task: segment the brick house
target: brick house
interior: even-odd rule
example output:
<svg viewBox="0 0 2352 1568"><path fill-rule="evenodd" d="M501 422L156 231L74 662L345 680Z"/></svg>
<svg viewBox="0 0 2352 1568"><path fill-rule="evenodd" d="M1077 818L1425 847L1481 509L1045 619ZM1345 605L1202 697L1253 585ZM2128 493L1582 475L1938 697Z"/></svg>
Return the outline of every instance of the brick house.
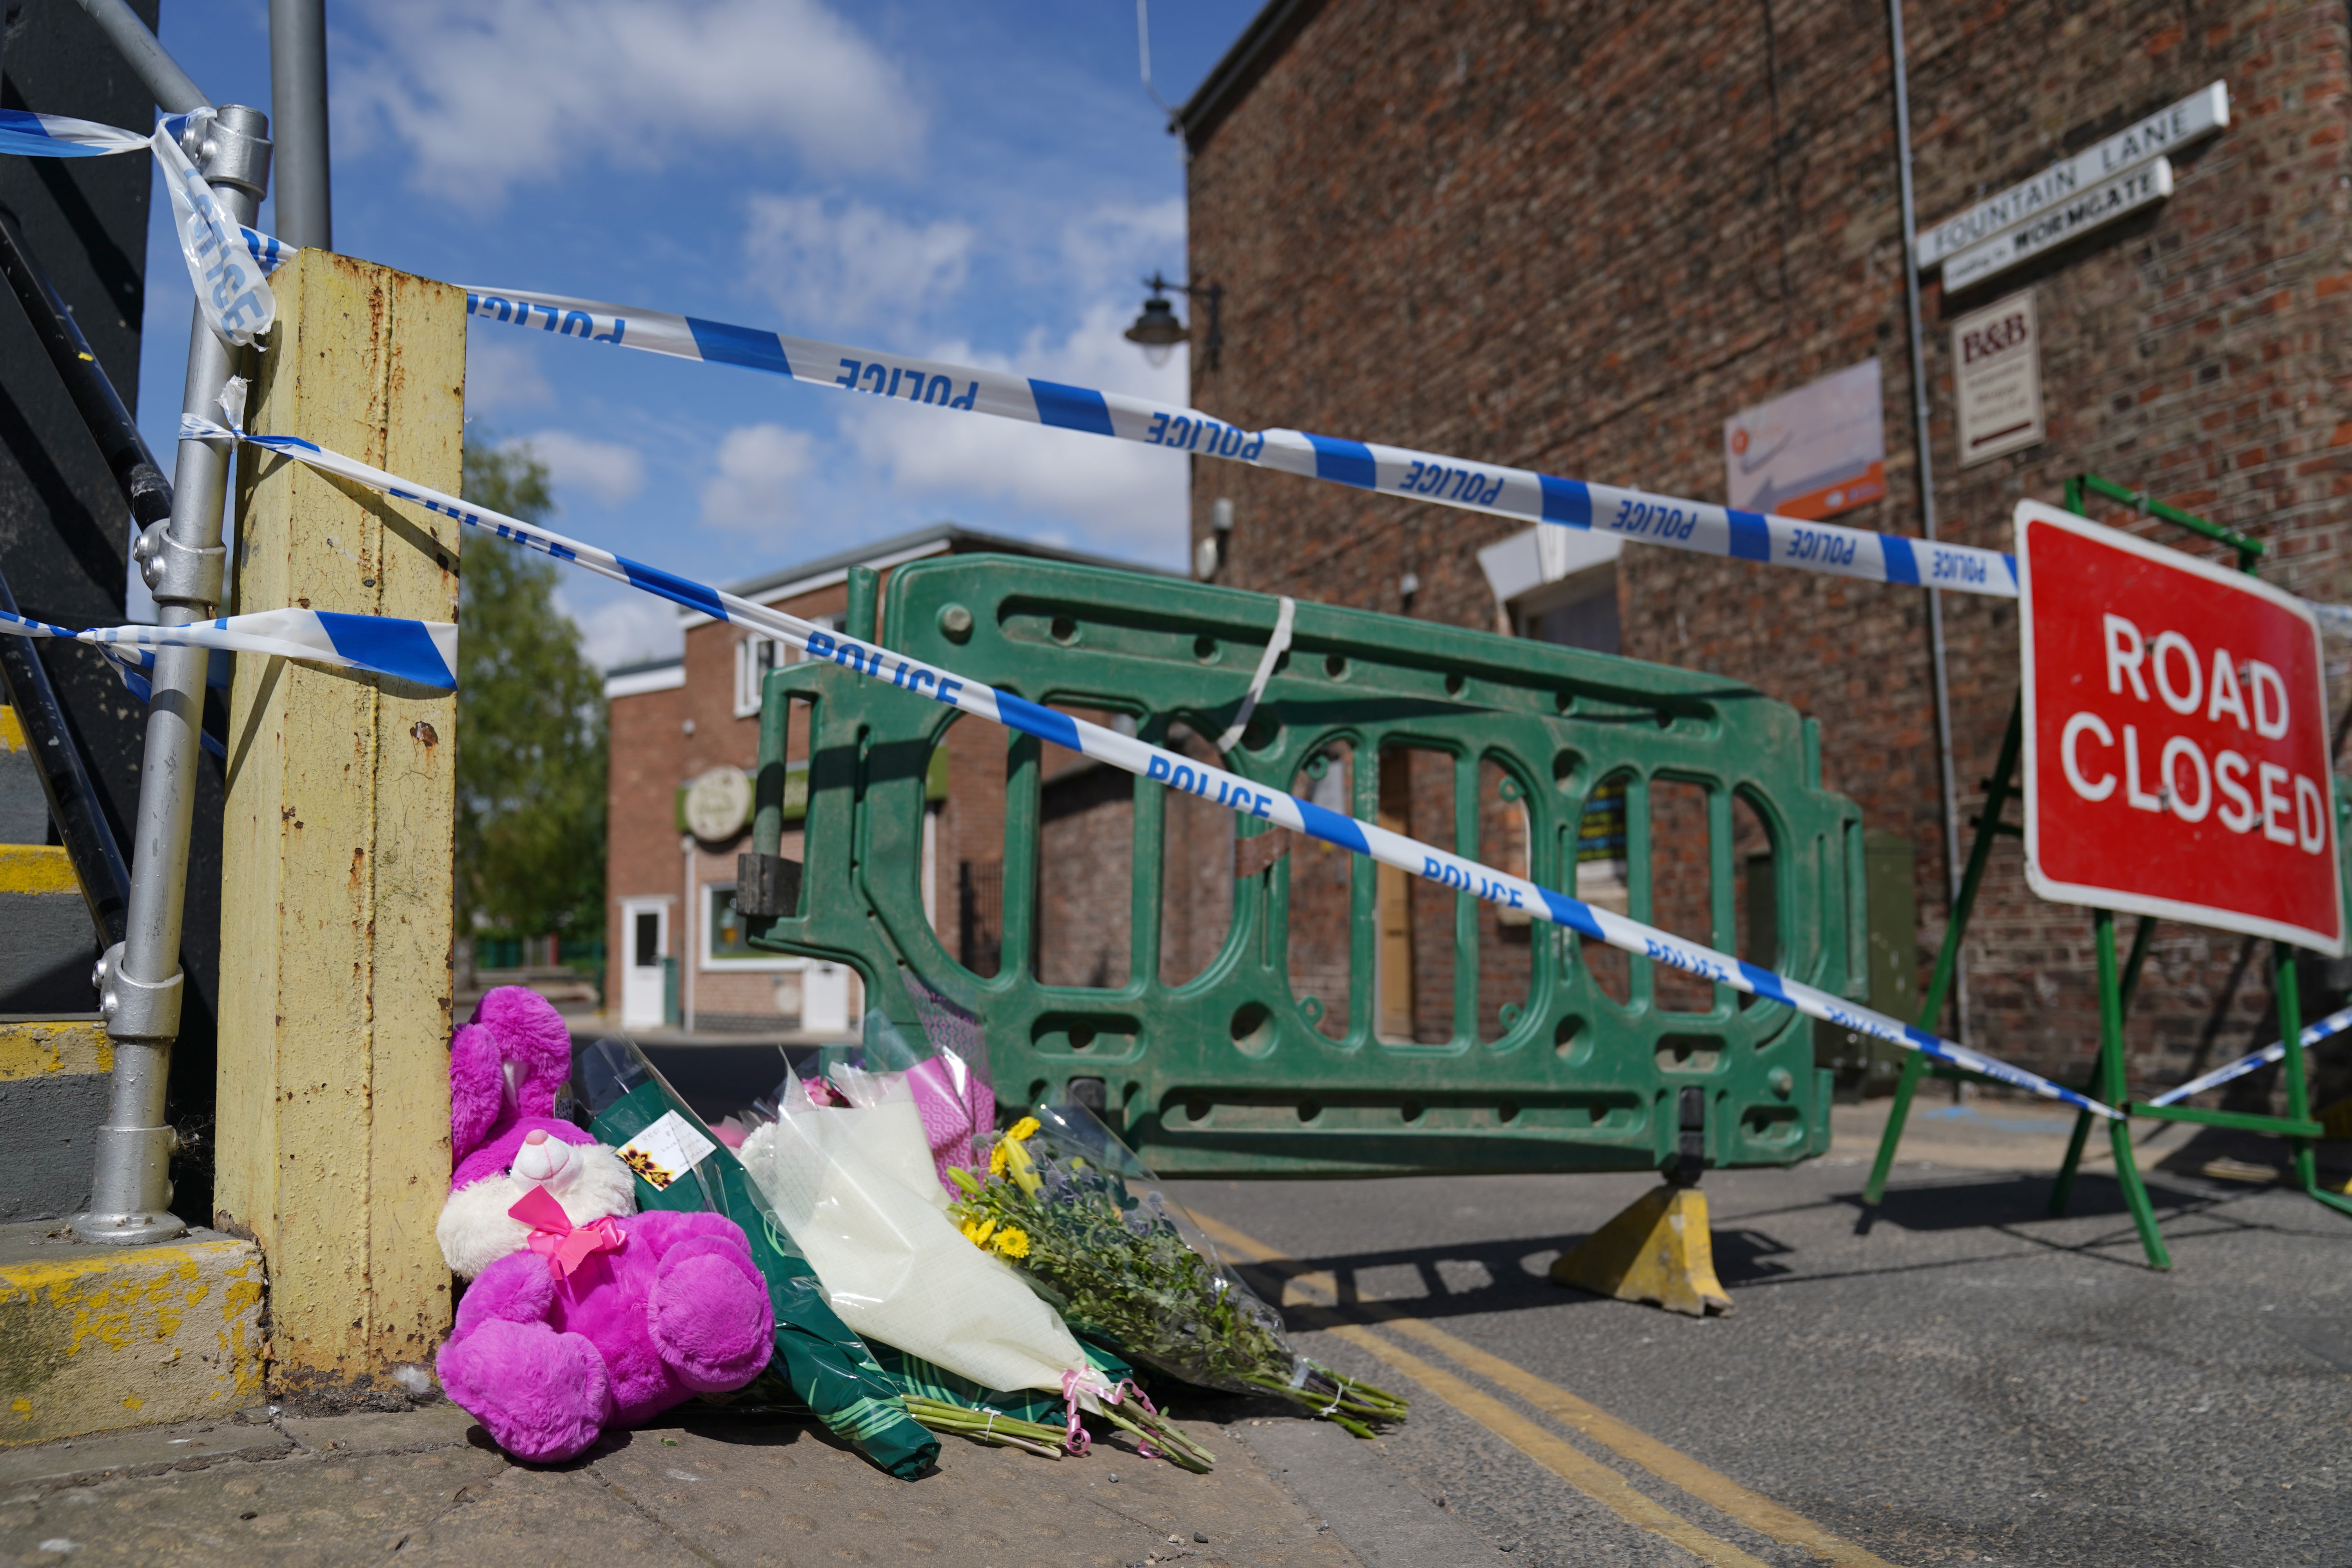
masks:
<svg viewBox="0 0 2352 1568"><path fill-rule="evenodd" d="M1177 116L1189 150L1190 279L1222 284L1222 354L1192 356L1194 404L1247 429L1281 425L1724 501L1727 418L1838 372L1875 361L1885 435L1883 495L1837 521L1896 534L1923 531L1889 26L1885 0L1780 0L1759 10L1675 0L1632 9L1529 0L1395 7L1366 0L1272 0ZM1907 9L1908 85L1920 231L2218 80L2227 85L2229 127L2171 153L2172 194L1948 298L1939 273L1921 279L1933 499L1941 538L2005 549L2017 499L2059 500L2067 476L2095 471L2267 542L2266 577L2317 600L2352 598L2347 216L2347 17L2344 6L2238 0L2195 7L2112 0L2021 5L1964 0ZM1546 530L1196 458L1193 542L1221 534L1217 580L1244 587L1571 642L1747 680L1822 721L1828 779L1912 851L1918 963L1932 961L1948 910L1948 822L1975 816L2017 688L2015 604L1952 594L1943 601L1955 800L1945 799L1927 594ZM2078 1079L2097 1040L2090 921L2030 895L2015 840L2000 842L1967 947L1966 1037L2040 1071ZM2137 1082L2169 1082L2268 1039L2268 944L2168 922L2159 926L2127 1035ZM2029 293L2039 318L2044 437L1985 461L1957 452L1953 322L1993 301ZM2186 549L2197 542L2111 506L2094 514ZM2345 987L2339 965L2312 965L2305 1005Z"/></svg>
<svg viewBox="0 0 2352 1568"><path fill-rule="evenodd" d="M682 656L608 671L610 762L606 1016L625 1028L839 1035L854 1026L865 1008L857 975L844 966L750 950L731 907L738 852L750 848L748 812L736 823L723 813L734 779L756 768L761 676L794 653L747 629L682 610ZM1002 903L1004 739L992 726L957 722L932 764L921 878L925 904L951 952L983 975L996 973ZM848 571L861 565L881 572L886 603L889 572L905 562L984 551L1147 572L1129 565L941 524L727 585L732 595L833 626L846 609ZM1059 863L1110 857L1124 871L1133 808L1127 777L1052 747L1043 767L1045 852ZM1076 906L1065 896L1042 908L1038 959L1046 973L1081 984L1127 961L1126 910ZM688 787L715 774L720 819L689 816ZM782 855L800 858L797 809L805 796L788 788ZM808 736L795 726L790 755L804 760ZM748 783L730 794L748 805Z"/></svg>

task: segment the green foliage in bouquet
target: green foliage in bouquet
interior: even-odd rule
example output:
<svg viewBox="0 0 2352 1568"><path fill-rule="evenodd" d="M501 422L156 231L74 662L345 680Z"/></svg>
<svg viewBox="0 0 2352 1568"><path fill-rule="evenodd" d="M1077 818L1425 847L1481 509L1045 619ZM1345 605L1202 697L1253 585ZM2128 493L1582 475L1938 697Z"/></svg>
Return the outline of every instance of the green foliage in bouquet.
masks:
<svg viewBox="0 0 2352 1568"><path fill-rule="evenodd" d="M1300 1357L1288 1342L1276 1312L1188 1241L1156 1187L1138 1196L1130 1191L1130 1174L1149 1181L1130 1152L1077 1107L1045 1112L1074 1138L1041 1133L1041 1121L1025 1117L1000 1138L991 1152L988 1175L952 1171L965 1195L950 1210L969 1240L1003 1258L1026 1275L1076 1331L1104 1339L1124 1353L1195 1384L1286 1397L1363 1438L1374 1436L1370 1423L1402 1421L1406 1401Z"/></svg>

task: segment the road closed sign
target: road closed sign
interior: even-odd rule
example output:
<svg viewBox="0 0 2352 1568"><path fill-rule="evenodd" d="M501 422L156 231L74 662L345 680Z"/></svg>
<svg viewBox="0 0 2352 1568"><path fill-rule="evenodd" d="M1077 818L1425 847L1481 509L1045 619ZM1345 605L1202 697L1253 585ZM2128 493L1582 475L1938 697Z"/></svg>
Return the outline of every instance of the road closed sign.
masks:
<svg viewBox="0 0 2352 1568"><path fill-rule="evenodd" d="M2344 938L2319 633L2311 613L2292 595L2242 574L2034 502L2015 510L2021 621L2028 883L2041 898L2182 921L2275 939L2340 956Z"/></svg>

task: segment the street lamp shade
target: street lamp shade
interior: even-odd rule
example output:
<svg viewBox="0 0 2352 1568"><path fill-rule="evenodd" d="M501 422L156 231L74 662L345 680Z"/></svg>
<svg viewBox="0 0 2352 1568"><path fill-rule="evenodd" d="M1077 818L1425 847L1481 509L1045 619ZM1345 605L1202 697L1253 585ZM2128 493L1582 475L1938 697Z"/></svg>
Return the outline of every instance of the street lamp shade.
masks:
<svg viewBox="0 0 2352 1568"><path fill-rule="evenodd" d="M1145 302L1142 311L1124 334L1126 339L1141 346L1149 363L1156 368L1168 363L1175 345L1187 341L1189 334L1186 325L1175 316L1171 301L1156 293Z"/></svg>

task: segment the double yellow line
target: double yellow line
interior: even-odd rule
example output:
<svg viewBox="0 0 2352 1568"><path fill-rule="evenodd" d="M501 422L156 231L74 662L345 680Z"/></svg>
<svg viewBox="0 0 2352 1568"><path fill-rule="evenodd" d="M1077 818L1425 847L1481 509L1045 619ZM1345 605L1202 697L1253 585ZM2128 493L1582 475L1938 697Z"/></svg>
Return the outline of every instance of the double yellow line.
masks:
<svg viewBox="0 0 2352 1568"><path fill-rule="evenodd" d="M1776 1542L1802 1548L1835 1568L1893 1568L1885 1560L1743 1486L1544 1379L1389 1305L1372 1303L1360 1310L1370 1324L1344 1318L1336 1310L1336 1280L1328 1273L1288 1276L1315 1325L1347 1340L1492 1432L1635 1527L1661 1536L1717 1568L1771 1568L1768 1564L1651 1500L1613 1469L1482 1388L1396 1344L1391 1335L1413 1339L1492 1383L1595 1444L1607 1448L1725 1515ZM1192 1218L1222 1247L1254 1264L1280 1265L1289 1262L1276 1250L1196 1210Z"/></svg>

